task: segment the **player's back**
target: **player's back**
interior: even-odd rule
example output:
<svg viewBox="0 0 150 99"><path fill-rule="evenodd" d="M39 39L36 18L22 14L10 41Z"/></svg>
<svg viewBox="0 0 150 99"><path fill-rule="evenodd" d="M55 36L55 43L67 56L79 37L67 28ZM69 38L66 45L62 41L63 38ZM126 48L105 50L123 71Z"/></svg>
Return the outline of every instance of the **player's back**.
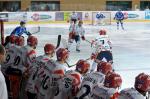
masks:
<svg viewBox="0 0 150 99"><path fill-rule="evenodd" d="M32 64L33 63L36 56L36 51L31 47L27 45L28 46L24 46L21 50L22 50L22 54L23 62L24 66L29 68Z"/></svg>
<svg viewBox="0 0 150 99"><path fill-rule="evenodd" d="M10 66L13 68L14 68L18 69L22 71L22 74L25 70L25 68L23 64L23 59L22 48L24 47L17 46L16 45L14 49L16 54L15 53L14 59L14 63Z"/></svg>
<svg viewBox="0 0 150 99"><path fill-rule="evenodd" d="M111 43L109 39L108 35L103 35L105 36L101 36L97 37L93 43L93 47L95 51L96 49L96 52L105 51L110 51L111 49Z"/></svg>
<svg viewBox="0 0 150 99"><path fill-rule="evenodd" d="M67 71L64 77L60 80L59 81L59 92L55 98L53 99L67 99L69 96L69 99L74 99L74 97L77 93L79 89L81 84L82 78L81 74L75 71L71 70Z"/></svg>
<svg viewBox="0 0 150 99"><path fill-rule="evenodd" d="M80 90L77 95L76 97L84 99L90 99L91 97L91 93L94 86L98 84L103 84L105 77L105 75L99 72L92 72L94 73L89 73L84 76L82 82ZM87 93L86 94L86 95L83 94Z"/></svg>
<svg viewBox="0 0 150 99"><path fill-rule="evenodd" d="M125 89L124 89L121 91L118 99L146 99L143 95L139 93L136 89L132 88L127 88Z"/></svg>
<svg viewBox="0 0 150 99"><path fill-rule="evenodd" d="M116 89L112 88L108 88L104 86L100 85L101 86L95 86L92 91L92 99L119 99L117 98L119 94L118 93Z"/></svg>
<svg viewBox="0 0 150 99"><path fill-rule="evenodd" d="M100 84L103 84L105 77L105 75L99 72L93 72L91 73L86 74L83 78L82 85L83 86L84 85L88 85L92 88L94 85L102 83Z"/></svg>
<svg viewBox="0 0 150 99"><path fill-rule="evenodd" d="M52 79L50 78L52 78L52 74L51 70L47 67L46 66L43 70L43 73L40 79L41 79L40 83L41 81L39 88L38 94L37 95L37 99L51 99L49 94L51 93L51 89L50 91L51 87L50 89L52 83Z"/></svg>
<svg viewBox="0 0 150 99"><path fill-rule="evenodd" d="M36 93L35 86L35 82L37 78L38 73L41 72L42 68L44 68L47 64L47 62L51 59L49 57L45 55L41 55L41 56L36 57L34 63L33 61L32 67L30 71L30 76L27 83L26 90L27 91L31 92L32 93Z"/></svg>
<svg viewBox="0 0 150 99"><path fill-rule="evenodd" d="M61 74L61 72L64 72L61 67L56 61L50 60L47 62L47 66L43 67L40 71L38 76L39 76L38 78L40 83L38 86L37 84L35 85L39 87L38 99L53 99L54 96L57 90L58 86L58 80L65 74Z"/></svg>
<svg viewBox="0 0 150 99"><path fill-rule="evenodd" d="M12 46L7 50L6 55L6 59L4 63L2 65L2 71L5 71L7 67L12 65L13 63L14 65L15 56L16 58L16 53L17 51L15 50L18 50L16 46Z"/></svg>

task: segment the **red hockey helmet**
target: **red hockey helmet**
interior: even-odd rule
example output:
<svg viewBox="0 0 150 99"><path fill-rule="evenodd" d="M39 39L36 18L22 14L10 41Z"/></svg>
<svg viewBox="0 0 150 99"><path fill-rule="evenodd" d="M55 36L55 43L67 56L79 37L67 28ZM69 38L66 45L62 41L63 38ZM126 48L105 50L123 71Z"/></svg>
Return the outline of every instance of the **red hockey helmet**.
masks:
<svg viewBox="0 0 150 99"><path fill-rule="evenodd" d="M45 44L44 49L45 54L50 54L55 52L55 46L52 44Z"/></svg>
<svg viewBox="0 0 150 99"><path fill-rule="evenodd" d="M29 36L27 39L27 44L31 46L37 46L38 42L37 38L34 36Z"/></svg>
<svg viewBox="0 0 150 99"><path fill-rule="evenodd" d="M105 29L101 29L99 32L99 35L106 35L106 30Z"/></svg>
<svg viewBox="0 0 150 99"><path fill-rule="evenodd" d="M16 39L16 36L14 35L12 35L8 38L10 39L10 43L14 44Z"/></svg>
<svg viewBox="0 0 150 99"><path fill-rule="evenodd" d="M97 71L100 72L101 72L106 75L108 72L112 72L112 65L111 64L106 62L101 62L103 63L99 63L97 66Z"/></svg>
<svg viewBox="0 0 150 99"><path fill-rule="evenodd" d="M68 59L69 55L69 51L67 49L63 48L59 48L56 52L57 60L59 61Z"/></svg>
<svg viewBox="0 0 150 99"><path fill-rule="evenodd" d="M109 72L106 76L105 78L104 85L105 86L109 88L116 88L120 87L122 83L122 79L120 75L114 72Z"/></svg>
<svg viewBox="0 0 150 99"><path fill-rule="evenodd" d="M135 84L134 85L136 89L140 90L145 92L150 91L150 76L146 74L142 73L140 73L135 79Z"/></svg>
<svg viewBox="0 0 150 99"><path fill-rule="evenodd" d="M16 38L15 43L16 45L20 46L24 46L24 37L22 36L20 36Z"/></svg>
<svg viewBox="0 0 150 99"><path fill-rule="evenodd" d="M90 68L90 63L88 61L84 60L79 60L76 65L76 70L82 74L83 74L87 73Z"/></svg>

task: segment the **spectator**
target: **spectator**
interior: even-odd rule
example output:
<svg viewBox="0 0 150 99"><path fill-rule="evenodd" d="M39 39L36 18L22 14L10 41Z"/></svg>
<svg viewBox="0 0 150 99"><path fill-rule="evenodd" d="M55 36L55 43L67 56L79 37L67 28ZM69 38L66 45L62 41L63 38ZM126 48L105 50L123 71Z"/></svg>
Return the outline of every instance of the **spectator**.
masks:
<svg viewBox="0 0 150 99"><path fill-rule="evenodd" d="M150 11L149 7L147 5L146 8L144 11Z"/></svg>
<svg viewBox="0 0 150 99"><path fill-rule="evenodd" d="M4 76L1 71L0 69L0 99L8 99L8 96L6 84ZM6 52L4 47L1 45L0 46L0 64L2 64L5 60L5 56ZM0 68L1 70L1 65Z"/></svg>

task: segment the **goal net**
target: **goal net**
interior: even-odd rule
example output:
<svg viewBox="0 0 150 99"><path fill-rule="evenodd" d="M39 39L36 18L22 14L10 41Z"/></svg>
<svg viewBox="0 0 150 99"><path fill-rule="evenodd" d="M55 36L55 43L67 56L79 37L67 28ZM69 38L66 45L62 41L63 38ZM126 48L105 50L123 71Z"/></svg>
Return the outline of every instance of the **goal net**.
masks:
<svg viewBox="0 0 150 99"><path fill-rule="evenodd" d="M111 12L92 12L92 25L111 25Z"/></svg>

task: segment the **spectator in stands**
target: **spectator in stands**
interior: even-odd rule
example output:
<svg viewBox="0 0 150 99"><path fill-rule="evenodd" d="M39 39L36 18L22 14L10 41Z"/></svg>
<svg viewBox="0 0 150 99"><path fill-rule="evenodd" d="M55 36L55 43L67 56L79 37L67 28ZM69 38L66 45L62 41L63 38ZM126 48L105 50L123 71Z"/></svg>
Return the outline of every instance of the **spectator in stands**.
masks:
<svg viewBox="0 0 150 99"><path fill-rule="evenodd" d="M150 11L149 6L146 6L146 9L143 11Z"/></svg>

